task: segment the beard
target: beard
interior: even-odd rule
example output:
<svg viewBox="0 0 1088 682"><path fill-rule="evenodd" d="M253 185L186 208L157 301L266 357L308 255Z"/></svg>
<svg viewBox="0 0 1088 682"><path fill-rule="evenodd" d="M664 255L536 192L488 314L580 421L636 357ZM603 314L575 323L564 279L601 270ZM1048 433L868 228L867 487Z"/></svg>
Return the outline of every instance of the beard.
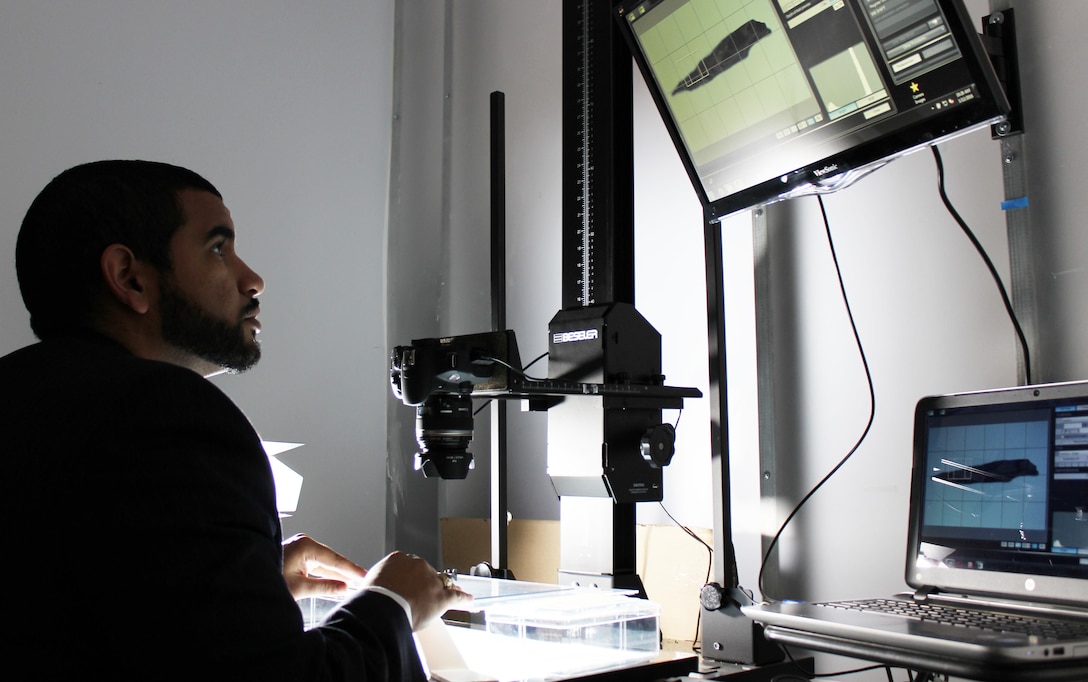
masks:
<svg viewBox="0 0 1088 682"><path fill-rule="evenodd" d="M176 348L191 354L235 374L244 372L256 365L261 355L260 344L253 333L247 333L243 325L243 315L258 305L256 299L240 313L237 322L232 324L213 317L178 290L171 284L165 284L161 291L161 301L163 320L162 332L165 341Z"/></svg>

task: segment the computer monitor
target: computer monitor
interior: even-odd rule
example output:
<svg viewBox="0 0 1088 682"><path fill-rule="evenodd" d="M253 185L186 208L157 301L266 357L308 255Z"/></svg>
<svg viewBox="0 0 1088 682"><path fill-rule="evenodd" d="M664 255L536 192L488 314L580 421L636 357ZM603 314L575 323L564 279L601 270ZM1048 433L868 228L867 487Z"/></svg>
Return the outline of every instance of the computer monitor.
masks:
<svg viewBox="0 0 1088 682"><path fill-rule="evenodd" d="M613 10L711 221L750 207L793 196L837 190L894 157L1002 119L1008 112L1008 104L978 34L960 0L618 0Z"/></svg>

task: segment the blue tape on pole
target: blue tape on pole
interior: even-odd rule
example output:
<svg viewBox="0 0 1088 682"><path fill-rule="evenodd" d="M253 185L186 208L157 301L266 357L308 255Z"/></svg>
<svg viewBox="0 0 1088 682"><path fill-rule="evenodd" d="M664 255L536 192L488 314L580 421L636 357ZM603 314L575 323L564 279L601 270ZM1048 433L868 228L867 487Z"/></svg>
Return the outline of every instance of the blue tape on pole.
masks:
<svg viewBox="0 0 1088 682"><path fill-rule="evenodd" d="M1008 210L1027 207L1029 203L1027 196L1008 200L1001 202L1001 210Z"/></svg>

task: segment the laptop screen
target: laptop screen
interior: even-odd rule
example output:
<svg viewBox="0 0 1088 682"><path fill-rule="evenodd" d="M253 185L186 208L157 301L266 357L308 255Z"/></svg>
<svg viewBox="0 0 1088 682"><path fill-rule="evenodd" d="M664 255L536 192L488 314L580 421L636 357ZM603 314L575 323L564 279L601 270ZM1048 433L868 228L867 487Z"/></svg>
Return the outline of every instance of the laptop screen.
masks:
<svg viewBox="0 0 1088 682"><path fill-rule="evenodd" d="M908 583L914 585L1066 602L1072 589L1087 595L1084 580L1088 580L1088 384L1079 382L926 398L919 403L916 418L916 446L912 496L912 535Z"/></svg>

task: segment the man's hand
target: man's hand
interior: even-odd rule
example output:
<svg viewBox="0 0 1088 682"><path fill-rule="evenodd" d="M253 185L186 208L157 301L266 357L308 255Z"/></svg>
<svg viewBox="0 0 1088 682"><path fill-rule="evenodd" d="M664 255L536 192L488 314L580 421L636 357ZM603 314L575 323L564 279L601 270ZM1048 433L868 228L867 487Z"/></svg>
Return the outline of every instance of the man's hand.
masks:
<svg viewBox="0 0 1088 682"><path fill-rule="evenodd" d="M368 571L333 550L304 534L298 534L283 542L284 577L292 596L297 600L307 597L322 596L333 596L343 594L350 588L360 587Z"/></svg>
<svg viewBox="0 0 1088 682"><path fill-rule="evenodd" d="M408 602L411 608L413 630L419 630L450 609L461 604L466 604L472 600L472 596L462 590L454 582L447 586L441 575L425 560L416 556L394 551L369 569L363 585L382 587L398 594Z"/></svg>

